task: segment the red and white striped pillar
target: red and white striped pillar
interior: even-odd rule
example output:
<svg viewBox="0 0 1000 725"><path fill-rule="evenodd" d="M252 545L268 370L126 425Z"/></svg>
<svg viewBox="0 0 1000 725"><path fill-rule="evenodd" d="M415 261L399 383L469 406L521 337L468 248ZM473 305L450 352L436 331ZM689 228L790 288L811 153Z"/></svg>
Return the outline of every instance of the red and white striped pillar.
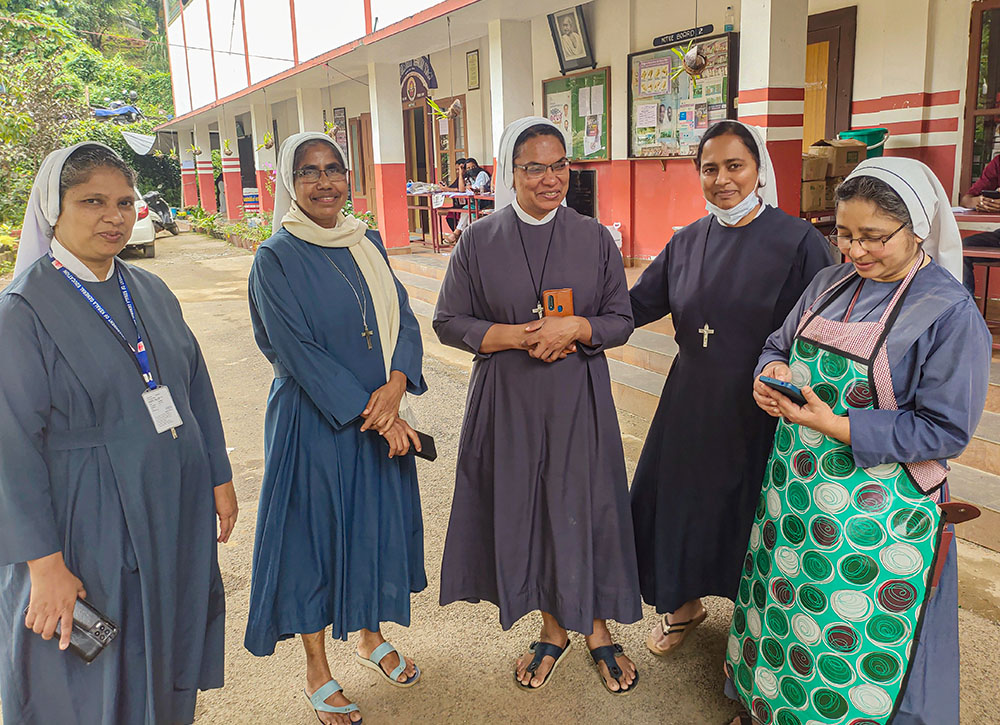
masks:
<svg viewBox="0 0 1000 725"><path fill-rule="evenodd" d="M408 249L410 244L407 211L405 159L402 130L403 126L402 105L400 101L399 70L398 64L369 62L368 71L372 119L374 167L376 194L376 216L379 230L386 248L399 248Z"/></svg>
<svg viewBox="0 0 1000 725"><path fill-rule="evenodd" d="M265 136L273 131L269 126L270 115L266 103L255 101L251 107L251 124L254 149L254 159L256 182L258 192L260 208L262 212L272 212L274 208L274 191L276 180L274 176L277 167L276 158L276 144L269 148L264 147Z"/></svg>
<svg viewBox="0 0 1000 725"><path fill-rule="evenodd" d="M209 129L207 123L196 123L194 135L195 145L201 152L195 158L199 194L202 208L205 212L210 214L218 211L215 192L214 175L211 157L211 142Z"/></svg>
<svg viewBox="0 0 1000 725"><path fill-rule="evenodd" d="M181 174L182 207L193 207L198 205L198 192L195 159L190 150L190 146L192 142L191 132L178 132L179 155Z"/></svg>
<svg viewBox="0 0 1000 725"><path fill-rule="evenodd" d="M788 213L798 215L800 209L805 67L808 21L808 0L744 0L741 6L739 94L739 120L763 129L769 153L773 162L780 207Z"/></svg>
<svg viewBox="0 0 1000 725"><path fill-rule="evenodd" d="M225 209L226 217L231 220L241 219L244 215L243 202L243 187L235 118L232 114L221 113L219 119L220 138L223 182L225 191ZM230 154L227 156L226 145L228 140Z"/></svg>

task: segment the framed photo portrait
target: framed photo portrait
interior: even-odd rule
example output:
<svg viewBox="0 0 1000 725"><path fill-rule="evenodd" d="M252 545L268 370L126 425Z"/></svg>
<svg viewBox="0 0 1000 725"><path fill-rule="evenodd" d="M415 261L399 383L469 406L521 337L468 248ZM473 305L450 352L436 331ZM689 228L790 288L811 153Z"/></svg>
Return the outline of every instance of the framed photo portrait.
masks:
<svg viewBox="0 0 1000 725"><path fill-rule="evenodd" d="M562 75L580 69L596 67L592 46L582 6L578 6L547 15L549 24Z"/></svg>

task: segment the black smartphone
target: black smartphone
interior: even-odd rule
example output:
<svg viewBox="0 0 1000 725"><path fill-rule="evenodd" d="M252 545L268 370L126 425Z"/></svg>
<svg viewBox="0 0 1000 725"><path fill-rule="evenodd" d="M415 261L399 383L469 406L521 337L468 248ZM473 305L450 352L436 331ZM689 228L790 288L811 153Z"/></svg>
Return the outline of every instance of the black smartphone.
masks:
<svg viewBox="0 0 1000 725"><path fill-rule="evenodd" d="M415 447L411 447L412 452L418 457L431 461L436 460L437 456L434 438L417 430L416 432L421 445L421 450L417 451Z"/></svg>
<svg viewBox="0 0 1000 725"><path fill-rule="evenodd" d="M1000 191L996 190L985 190L981 192L981 196L991 199L996 200L1000 199Z"/></svg>
<svg viewBox="0 0 1000 725"><path fill-rule="evenodd" d="M799 388L791 383L765 376L761 376L760 381L772 389L782 394L798 405L803 407L807 402Z"/></svg>
<svg viewBox="0 0 1000 725"><path fill-rule="evenodd" d="M89 665L118 635L119 627L88 602L82 599L78 599L74 607L73 618L73 625L68 649ZM61 625L57 625L55 635L57 641L61 633ZM26 607L25 616L28 611Z"/></svg>

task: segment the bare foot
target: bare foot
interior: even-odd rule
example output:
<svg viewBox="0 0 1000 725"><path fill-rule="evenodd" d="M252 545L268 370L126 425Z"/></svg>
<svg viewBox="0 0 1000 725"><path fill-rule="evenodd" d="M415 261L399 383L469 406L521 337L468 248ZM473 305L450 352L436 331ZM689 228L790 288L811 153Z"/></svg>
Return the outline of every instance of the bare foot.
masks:
<svg viewBox="0 0 1000 725"><path fill-rule="evenodd" d="M316 710L316 714L320 721L326 725L351 725L362 720L362 715L359 710L348 714L330 713ZM324 701L327 704L336 707L342 707L352 704L350 700L346 698L342 691L338 691ZM307 677L306 693L311 696L330 679L328 678L322 681L314 681Z"/></svg>
<svg viewBox="0 0 1000 725"><path fill-rule="evenodd" d="M647 640L647 645L654 654L661 655L666 654L681 644L689 632L703 621L707 614L699 598L686 603L676 611L659 617ZM679 627L673 625L684 625Z"/></svg>
<svg viewBox="0 0 1000 725"><path fill-rule="evenodd" d="M616 662L622 671L621 677L617 679L611 676L607 665L602 661L597 664L599 671L611 691L616 692L628 690L635 680L637 671L634 663L623 653L615 656ZM605 622L601 620L595 620L593 634L586 638L587 647L590 651L603 646L614 644Z"/></svg>
<svg viewBox="0 0 1000 725"><path fill-rule="evenodd" d="M369 658L376 648L386 641L380 631L361 630L357 651L359 655L365 658ZM398 652L390 652L379 663L380 668L388 675L400 664ZM403 683L416 674L416 666L410 658L404 658L406 665L404 670L397 678L398 682Z"/></svg>
<svg viewBox="0 0 1000 725"><path fill-rule="evenodd" d="M534 658L534 653L530 650L516 661L516 678L523 686L537 688L543 684L556 661L554 657L547 655L543 657L537 669L533 674L527 671L528 666ZM549 617L543 615L543 625L538 640L542 643L549 643L564 649L569 642L568 633L556 623L553 617L549 623Z"/></svg>

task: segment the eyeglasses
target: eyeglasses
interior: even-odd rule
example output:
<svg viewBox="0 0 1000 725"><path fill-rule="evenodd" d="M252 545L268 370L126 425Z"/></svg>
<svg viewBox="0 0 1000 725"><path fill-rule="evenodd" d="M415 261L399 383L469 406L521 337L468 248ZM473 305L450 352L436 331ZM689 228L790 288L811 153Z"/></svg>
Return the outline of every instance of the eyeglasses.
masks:
<svg viewBox="0 0 1000 725"><path fill-rule="evenodd" d="M883 250L886 243L899 232L907 226L908 222L901 225L890 234L879 237L871 237L853 238L849 236L842 236L834 232L827 237L831 243L836 245L843 251L849 251L852 247L854 242L858 242L865 251L870 252L878 252Z"/></svg>
<svg viewBox="0 0 1000 725"><path fill-rule="evenodd" d="M325 175L328 180L335 181L345 181L347 177L347 170L342 166L338 165L334 165L323 169L312 167L296 170L293 173L294 176L310 183L316 183L320 178L321 174Z"/></svg>
<svg viewBox="0 0 1000 725"><path fill-rule="evenodd" d="M570 164L569 160L565 157L549 165L537 163L530 163L525 165L513 164L514 168L523 170L528 178L538 179L542 177L549 170L558 175L567 170Z"/></svg>

